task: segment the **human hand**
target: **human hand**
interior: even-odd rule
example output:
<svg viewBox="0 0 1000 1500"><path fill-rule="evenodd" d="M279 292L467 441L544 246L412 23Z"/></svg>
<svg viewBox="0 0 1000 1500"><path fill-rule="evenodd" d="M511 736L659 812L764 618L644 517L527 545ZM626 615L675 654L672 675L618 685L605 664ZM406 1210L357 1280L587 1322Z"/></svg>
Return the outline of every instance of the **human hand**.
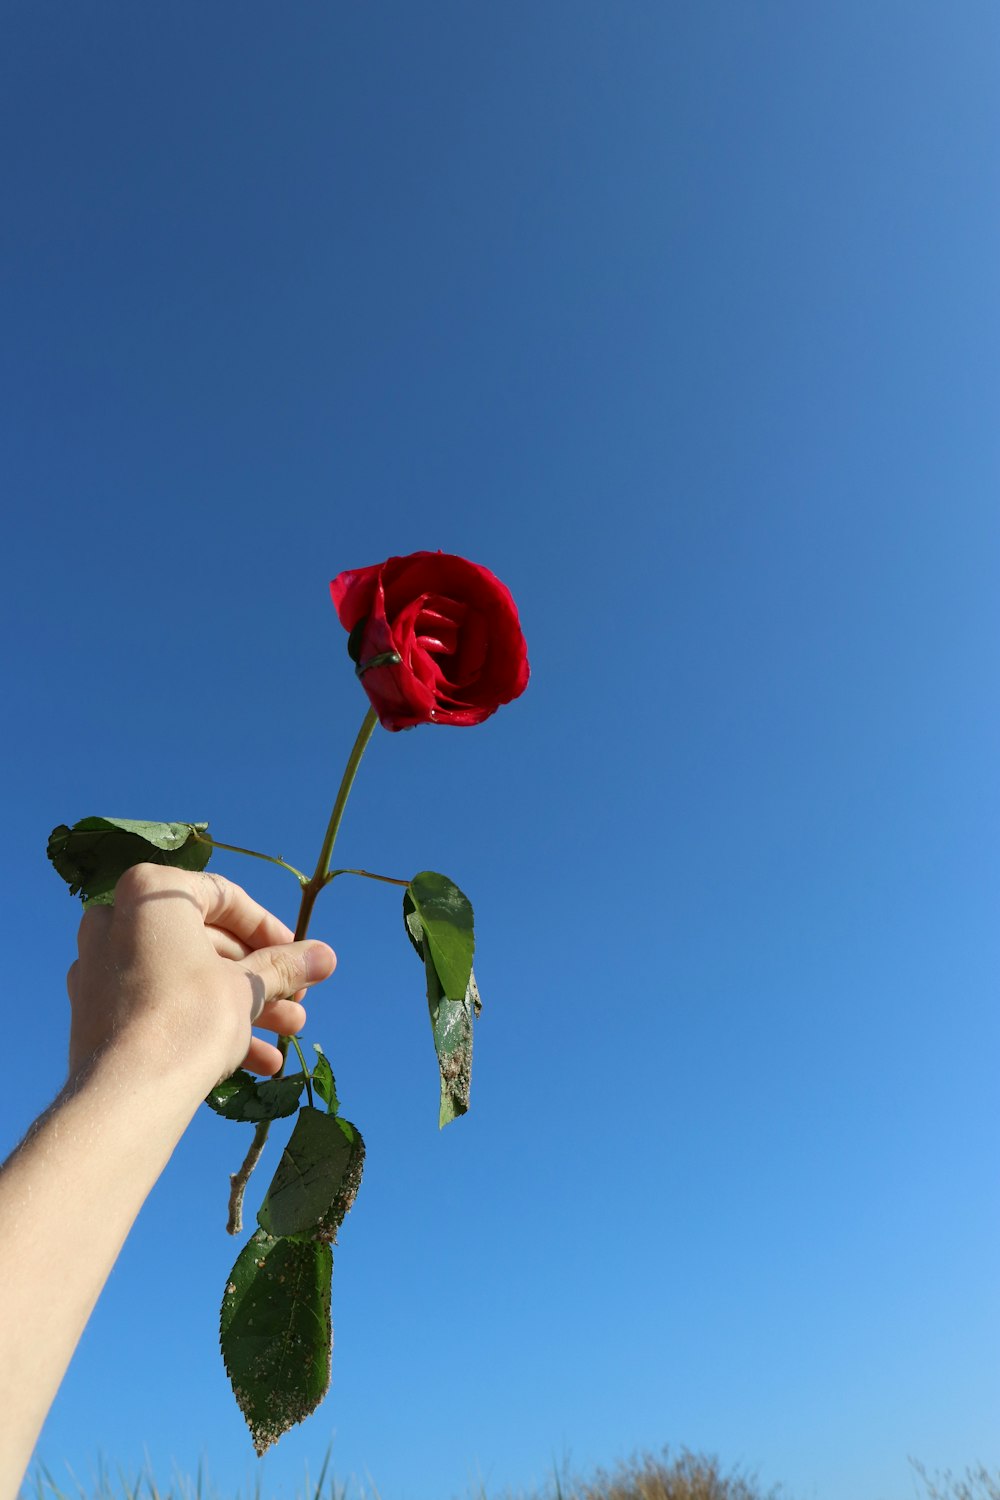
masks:
<svg viewBox="0 0 1000 1500"><path fill-rule="evenodd" d="M138 1042L142 1055L158 1072L176 1066L193 1074L202 1095L241 1064L261 1074L275 1074L282 1061L279 1049L251 1032L251 1022L279 1034L296 1035L305 1023L305 1011L299 1001L306 987L330 975L337 960L328 945L314 940L294 942L292 931L238 886L210 872L194 873L143 863L127 870L116 885L114 906L93 906L83 916L78 937L79 957L70 968L67 983L71 1005L70 1068L71 1077L100 1053L123 1043Z"/></svg>

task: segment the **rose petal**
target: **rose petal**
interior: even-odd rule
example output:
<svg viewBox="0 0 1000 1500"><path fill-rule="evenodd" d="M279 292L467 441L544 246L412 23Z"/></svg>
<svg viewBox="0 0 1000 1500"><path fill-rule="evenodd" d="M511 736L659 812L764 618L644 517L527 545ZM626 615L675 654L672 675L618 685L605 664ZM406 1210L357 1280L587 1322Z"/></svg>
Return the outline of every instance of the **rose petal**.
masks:
<svg viewBox="0 0 1000 1500"><path fill-rule="evenodd" d="M530 677L526 649L514 600L506 586L487 569L464 558L440 552L418 552L405 557L392 557L377 566L343 572L331 584L331 594L342 624L350 631L362 620L361 663L391 650L399 653L400 663L364 670L361 680L384 726L393 730L428 722L468 725L479 723L523 691Z"/></svg>

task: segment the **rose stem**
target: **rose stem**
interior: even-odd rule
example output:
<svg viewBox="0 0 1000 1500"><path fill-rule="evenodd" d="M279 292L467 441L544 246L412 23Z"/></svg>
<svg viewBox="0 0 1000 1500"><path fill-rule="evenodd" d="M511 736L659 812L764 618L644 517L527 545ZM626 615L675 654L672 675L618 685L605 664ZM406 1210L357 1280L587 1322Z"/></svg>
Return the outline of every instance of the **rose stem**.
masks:
<svg viewBox="0 0 1000 1500"><path fill-rule="evenodd" d="M303 884L300 908L294 934L295 941L305 938L317 896L328 880L330 861L348 798L363 755L379 720L374 708L369 707L345 767L313 876ZM227 1231L232 1235L242 1230L242 1202L249 1178L261 1154L272 1122L264 1120L256 1126L252 1143L243 1164L231 1177ZM279 1036L277 1044L282 1056L282 1062L275 1077L281 1077L290 1040L288 1036Z"/></svg>
<svg viewBox="0 0 1000 1500"><path fill-rule="evenodd" d="M353 875L380 882L406 887L410 885L410 880L387 876L360 869L344 869L330 871L327 877L327 884L340 875Z"/></svg>
<svg viewBox="0 0 1000 1500"><path fill-rule="evenodd" d="M302 1067L304 1076L309 1108L314 1106L314 1098L311 1077L307 1062L297 1038L291 1037L291 1043L297 1054Z"/></svg>
<svg viewBox="0 0 1000 1500"><path fill-rule="evenodd" d="M237 853L267 861L287 870L294 874L303 888L308 882L308 877L280 857L273 856L226 843L213 839L202 833L192 825L188 824L195 841L211 847Z"/></svg>

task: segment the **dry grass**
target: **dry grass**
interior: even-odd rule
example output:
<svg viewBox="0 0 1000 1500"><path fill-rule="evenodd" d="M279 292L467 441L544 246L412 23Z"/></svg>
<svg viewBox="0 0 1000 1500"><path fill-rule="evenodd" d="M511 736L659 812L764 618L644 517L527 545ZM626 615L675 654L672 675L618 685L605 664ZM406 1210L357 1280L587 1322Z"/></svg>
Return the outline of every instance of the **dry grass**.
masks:
<svg viewBox="0 0 1000 1500"><path fill-rule="evenodd" d="M685 1449L673 1458L666 1449L660 1456L644 1454L607 1471L602 1469L587 1477L555 1475L543 1491L520 1496L516 1500L779 1500L779 1489L761 1490L753 1477L737 1471L725 1472L714 1457L693 1454ZM22 1491L22 1500L239 1500L231 1491L227 1497L200 1471L194 1480L177 1475L167 1484L157 1481L149 1466L134 1478L102 1466L94 1482L86 1487L70 1475L70 1484L60 1484L46 1467L39 1465ZM315 1482L307 1477L298 1500L381 1500L374 1486L341 1485L328 1474L330 1457L328 1453ZM246 1500L266 1500L259 1483ZM473 1500L490 1500L484 1489Z"/></svg>
<svg viewBox="0 0 1000 1500"><path fill-rule="evenodd" d="M621 1463L609 1470L601 1468L588 1477L554 1478L546 1500L779 1500L779 1488L761 1489L755 1477L740 1470L724 1470L715 1456L695 1454L686 1449L673 1456L666 1448L659 1454L643 1454Z"/></svg>
<svg viewBox="0 0 1000 1500"><path fill-rule="evenodd" d="M923 1486L922 1500L1000 1500L1000 1472L990 1471L983 1465L970 1466L959 1476L948 1470L930 1474L923 1464L911 1459L911 1465Z"/></svg>

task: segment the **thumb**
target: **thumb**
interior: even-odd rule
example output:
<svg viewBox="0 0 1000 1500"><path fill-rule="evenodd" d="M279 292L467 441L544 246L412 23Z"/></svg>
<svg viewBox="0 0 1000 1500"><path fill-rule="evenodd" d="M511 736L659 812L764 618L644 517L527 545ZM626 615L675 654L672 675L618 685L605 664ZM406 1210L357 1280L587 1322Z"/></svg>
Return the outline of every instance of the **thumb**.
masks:
<svg viewBox="0 0 1000 1500"><path fill-rule="evenodd" d="M299 991L328 977L336 967L336 955L327 944L314 940L304 940L254 950L243 959L240 966L250 978L253 991L255 1017L269 1001L293 996Z"/></svg>

